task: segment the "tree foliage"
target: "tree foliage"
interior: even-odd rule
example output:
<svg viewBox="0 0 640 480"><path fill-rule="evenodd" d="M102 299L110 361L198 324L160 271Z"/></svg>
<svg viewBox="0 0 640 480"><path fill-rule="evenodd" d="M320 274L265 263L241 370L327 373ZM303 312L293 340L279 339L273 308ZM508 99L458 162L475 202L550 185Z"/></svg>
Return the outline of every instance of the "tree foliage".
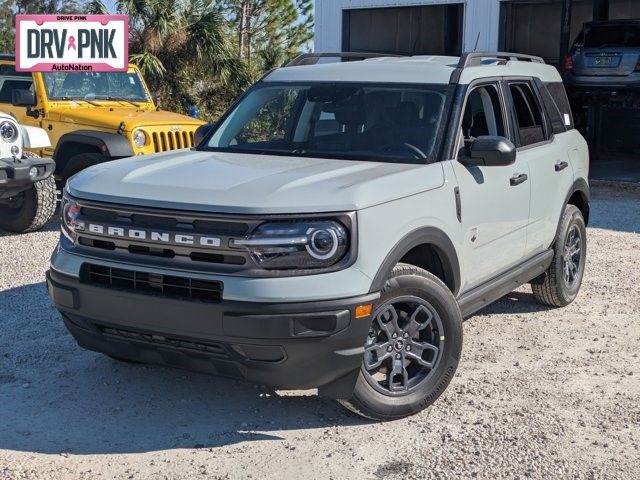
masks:
<svg viewBox="0 0 640 480"><path fill-rule="evenodd" d="M313 0L118 0L115 4L116 12L129 15L129 45L130 61L141 69L149 86L160 98L162 107L184 112L191 105L198 105L205 118L213 119L220 115L237 95L264 72L280 65L300 52L308 49L313 33ZM14 14L19 13L110 13L102 0L0 0L0 51L13 52L15 41Z"/></svg>

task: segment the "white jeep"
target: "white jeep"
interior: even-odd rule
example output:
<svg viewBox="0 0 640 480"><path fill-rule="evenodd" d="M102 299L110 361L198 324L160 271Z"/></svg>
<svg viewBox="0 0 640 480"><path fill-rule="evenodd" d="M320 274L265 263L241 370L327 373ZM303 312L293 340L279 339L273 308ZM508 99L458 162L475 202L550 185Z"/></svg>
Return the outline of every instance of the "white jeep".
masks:
<svg viewBox="0 0 640 480"><path fill-rule="evenodd" d="M584 272L589 201L587 144L575 128L559 72L538 58L508 53L471 53L460 57L393 57L334 53L346 62L323 63L327 54L308 55L270 73L250 89L216 124L200 130L196 148L110 162L90 168L70 179L64 192L62 234L48 273L49 292L66 325L80 345L118 359L159 363L226 375L290 389L319 388L319 393L337 398L354 411L374 419L392 419L415 413L434 402L454 377L462 349L462 319L528 282L537 301L560 308L576 299Z"/></svg>
<svg viewBox="0 0 640 480"><path fill-rule="evenodd" d="M27 232L40 229L53 216L56 205L56 193L55 182L51 176L55 168L54 160L39 157L24 148L37 149L51 146L46 130L36 127L19 125L12 116L0 112L0 228L12 232Z"/></svg>

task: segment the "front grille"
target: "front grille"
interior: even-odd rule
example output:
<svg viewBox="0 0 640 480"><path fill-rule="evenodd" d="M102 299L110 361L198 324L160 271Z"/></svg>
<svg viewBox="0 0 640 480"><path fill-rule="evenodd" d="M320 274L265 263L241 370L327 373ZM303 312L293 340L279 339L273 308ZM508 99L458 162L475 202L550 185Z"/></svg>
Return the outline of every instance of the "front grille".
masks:
<svg viewBox="0 0 640 480"><path fill-rule="evenodd" d="M192 147L193 143L194 133L186 131L161 131L161 132L152 132L152 140L155 152L159 152Z"/></svg>
<svg viewBox="0 0 640 480"><path fill-rule="evenodd" d="M167 346L201 352L221 358L231 358L223 344L206 342L208 343L197 342L176 338L154 333L155 334L146 333L132 330L99 325L95 325L103 334L123 339L157 345Z"/></svg>
<svg viewBox="0 0 640 480"><path fill-rule="evenodd" d="M92 264L83 264L81 279L83 283L143 294L161 296L169 298L192 300L214 303L219 303L222 299L223 283L218 281L207 281L203 280L122 269Z"/></svg>
<svg viewBox="0 0 640 480"><path fill-rule="evenodd" d="M229 271L237 271L252 263L248 251L230 246L231 239L245 237L260 220L252 220L248 222L242 217L192 215L173 212L159 213L93 205L81 205L80 220L86 225L85 229L77 232L78 236L77 243L83 247L114 252L116 255L133 254L140 256L173 259L187 266L202 270L214 264ZM145 238L106 234L109 227L113 227L123 231L146 231ZM185 235L195 240L189 244L175 242L175 235ZM151 236L151 232L160 233L154 240ZM209 243L201 243L202 237L206 237ZM101 231L96 230L96 225L100 225Z"/></svg>

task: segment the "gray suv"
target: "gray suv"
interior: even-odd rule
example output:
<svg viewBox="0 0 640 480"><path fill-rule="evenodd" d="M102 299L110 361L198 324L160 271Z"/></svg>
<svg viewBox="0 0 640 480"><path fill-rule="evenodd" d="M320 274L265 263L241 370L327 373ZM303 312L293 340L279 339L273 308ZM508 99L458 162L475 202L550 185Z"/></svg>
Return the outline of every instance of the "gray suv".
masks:
<svg viewBox="0 0 640 480"><path fill-rule="evenodd" d="M393 57L334 53L345 62L315 63L328 55L307 55L263 77L213 126L199 133L198 147L100 164L71 177L64 190L62 234L47 276L49 294L79 345L122 360L157 363L235 377L287 389L318 389L365 417L386 420L413 414L433 403L452 380L462 352L462 319L527 282L537 300L546 305L561 307L576 299L584 273L589 207L587 144L574 128L559 73L539 58L507 53L473 53L455 57Z"/></svg>
<svg viewBox="0 0 640 480"><path fill-rule="evenodd" d="M564 68L565 72L564 78L566 86L572 89L603 90L614 90L640 88L640 19L593 22L586 23L574 43L569 54L565 60Z"/></svg>

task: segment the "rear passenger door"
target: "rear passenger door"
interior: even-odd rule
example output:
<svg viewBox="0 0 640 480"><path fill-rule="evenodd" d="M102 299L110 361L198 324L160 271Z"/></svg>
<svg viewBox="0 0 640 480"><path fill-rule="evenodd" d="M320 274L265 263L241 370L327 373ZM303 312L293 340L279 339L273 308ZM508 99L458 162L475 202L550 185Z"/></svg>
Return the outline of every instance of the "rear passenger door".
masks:
<svg viewBox="0 0 640 480"><path fill-rule="evenodd" d="M525 250L525 256L529 257L548 248L554 239L562 206L572 181L572 173L570 164L567 157L569 148L564 143L562 138L554 135L549 113L544 107L539 86L530 79L510 79L506 81L505 91L510 101L511 116L514 127L514 140L518 149L517 158L528 165L531 196L531 202Z"/></svg>
<svg viewBox="0 0 640 480"><path fill-rule="evenodd" d="M518 156L514 164L507 166L471 166L463 164L467 149L475 138L486 135L510 137L508 115L500 82L483 82L471 85L466 96L460 128L460 136L458 158L452 165L458 184L461 210L460 221L464 240L463 253L467 273L463 289L468 290L498 275L522 262L526 243L526 230L529 217L529 199L528 167L526 161ZM515 182L516 177L524 180Z"/></svg>

